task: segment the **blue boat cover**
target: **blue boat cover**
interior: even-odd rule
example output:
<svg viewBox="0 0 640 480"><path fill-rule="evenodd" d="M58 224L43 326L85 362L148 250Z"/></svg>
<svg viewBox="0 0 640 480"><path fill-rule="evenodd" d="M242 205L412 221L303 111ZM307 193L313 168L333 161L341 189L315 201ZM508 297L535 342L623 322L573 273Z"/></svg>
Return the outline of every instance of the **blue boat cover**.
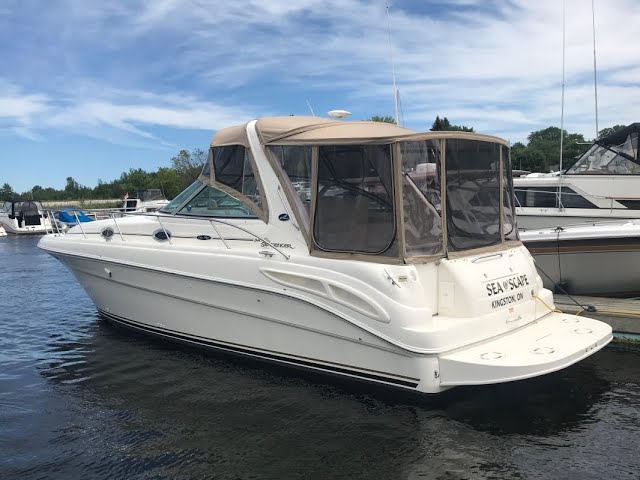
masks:
<svg viewBox="0 0 640 480"><path fill-rule="evenodd" d="M74 213L75 211L77 214L77 216L80 222L89 222L93 220L87 216L80 210L67 209L69 210L62 210L58 212L58 218L61 222L73 224L77 223L76 217Z"/></svg>

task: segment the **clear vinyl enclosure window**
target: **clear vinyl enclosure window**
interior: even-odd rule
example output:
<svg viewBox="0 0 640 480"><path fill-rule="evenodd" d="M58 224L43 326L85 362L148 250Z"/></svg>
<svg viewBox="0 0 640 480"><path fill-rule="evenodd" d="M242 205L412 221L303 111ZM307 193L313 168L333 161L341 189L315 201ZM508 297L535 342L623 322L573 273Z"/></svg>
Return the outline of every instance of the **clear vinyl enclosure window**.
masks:
<svg viewBox="0 0 640 480"><path fill-rule="evenodd" d="M501 145L489 142L463 139L447 139L446 144L446 205L447 237L449 251L459 251L490 246L501 243L500 226L501 221L500 214L500 151Z"/></svg>
<svg viewBox="0 0 640 480"><path fill-rule="evenodd" d="M506 146L502 146L503 178L503 205L504 217L503 222L504 226L503 228L504 240L518 240L518 233L515 210L515 203L513 185L513 178L510 157L510 150Z"/></svg>
<svg viewBox="0 0 640 480"><path fill-rule="evenodd" d="M581 174L622 175L640 175L640 165L638 162L638 144L639 134L635 132L628 136L625 142L619 145L606 145L594 144L572 167L568 169L567 174Z"/></svg>
<svg viewBox="0 0 640 480"><path fill-rule="evenodd" d="M440 152L439 141L424 140L399 143L402 161L402 197L404 221L405 251L407 257L439 254L443 252L443 239L441 211Z"/></svg>
<svg viewBox="0 0 640 480"><path fill-rule="evenodd" d="M317 194L313 230L315 243L320 250L371 254L398 255L396 240L391 145L361 145L328 146L318 146L318 165Z"/></svg>
<svg viewBox="0 0 640 480"><path fill-rule="evenodd" d="M248 150L243 145L228 145L230 146L213 147L213 159L215 178L216 181L233 189L243 194L259 207L262 208L262 198L255 173L252 167Z"/></svg>
<svg viewBox="0 0 640 480"><path fill-rule="evenodd" d="M269 147L272 154L277 159L282 170L286 175L293 190L299 198L302 205L308 214L310 213L311 197L311 179L312 157L312 147L307 145L301 146L282 146L278 145Z"/></svg>

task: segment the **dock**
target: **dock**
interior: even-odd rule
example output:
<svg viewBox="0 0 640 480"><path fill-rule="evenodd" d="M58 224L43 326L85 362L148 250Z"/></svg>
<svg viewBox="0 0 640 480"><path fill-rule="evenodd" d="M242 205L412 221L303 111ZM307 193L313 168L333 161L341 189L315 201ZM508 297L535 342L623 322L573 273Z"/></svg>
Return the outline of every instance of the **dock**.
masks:
<svg viewBox="0 0 640 480"><path fill-rule="evenodd" d="M572 295L573 296L555 294L554 297L556 307L564 312L574 314L579 314L605 322L613 327L615 340L640 342L640 298L631 299ZM577 305L576 302L585 307L591 305L596 308L595 312L586 311Z"/></svg>

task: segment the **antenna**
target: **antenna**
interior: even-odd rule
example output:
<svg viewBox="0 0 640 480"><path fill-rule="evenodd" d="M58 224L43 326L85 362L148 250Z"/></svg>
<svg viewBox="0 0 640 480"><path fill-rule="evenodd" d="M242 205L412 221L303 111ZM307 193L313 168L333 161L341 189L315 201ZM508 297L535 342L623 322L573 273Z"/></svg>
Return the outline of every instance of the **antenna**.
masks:
<svg viewBox="0 0 640 480"><path fill-rule="evenodd" d="M315 114L312 107L310 103L307 98L306 102L311 112L312 116L314 116L315 118Z"/></svg>
<svg viewBox="0 0 640 480"><path fill-rule="evenodd" d="M564 131L563 127L564 119L564 104L565 82L565 49L566 41L565 43L566 20L566 0L563 0L563 24L562 47L562 89L561 112L560 153L559 166L560 175L562 171L563 155L563 143Z"/></svg>
<svg viewBox="0 0 640 480"><path fill-rule="evenodd" d="M596 133L596 140L599 136L598 117L598 107L597 84L597 78L596 55L596 46L595 23L595 13L594 0L592 0L592 14L593 36L593 53L594 75L594 82L595 104L595 111Z"/></svg>
<svg viewBox="0 0 640 480"><path fill-rule="evenodd" d="M397 90L396 83L395 69L393 57L393 51L391 41L390 26L389 5L386 6L387 19L388 33L388 37L390 57L391 66L392 70L393 92L394 98L395 114L396 124L400 125L399 118L398 92Z"/></svg>

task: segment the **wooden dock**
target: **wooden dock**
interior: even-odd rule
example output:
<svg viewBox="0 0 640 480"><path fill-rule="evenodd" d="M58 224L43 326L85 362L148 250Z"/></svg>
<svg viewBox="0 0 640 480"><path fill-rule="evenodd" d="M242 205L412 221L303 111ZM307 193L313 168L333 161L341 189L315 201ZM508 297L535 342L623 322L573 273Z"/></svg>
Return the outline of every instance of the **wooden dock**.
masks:
<svg viewBox="0 0 640 480"><path fill-rule="evenodd" d="M631 299L572 295L571 297L586 308L589 304L596 308L595 312L583 311L569 296L556 294L554 297L556 307L564 312L574 314L581 312L580 314L588 317L603 321L612 326L615 338L619 340L628 341L640 342L640 299Z"/></svg>

